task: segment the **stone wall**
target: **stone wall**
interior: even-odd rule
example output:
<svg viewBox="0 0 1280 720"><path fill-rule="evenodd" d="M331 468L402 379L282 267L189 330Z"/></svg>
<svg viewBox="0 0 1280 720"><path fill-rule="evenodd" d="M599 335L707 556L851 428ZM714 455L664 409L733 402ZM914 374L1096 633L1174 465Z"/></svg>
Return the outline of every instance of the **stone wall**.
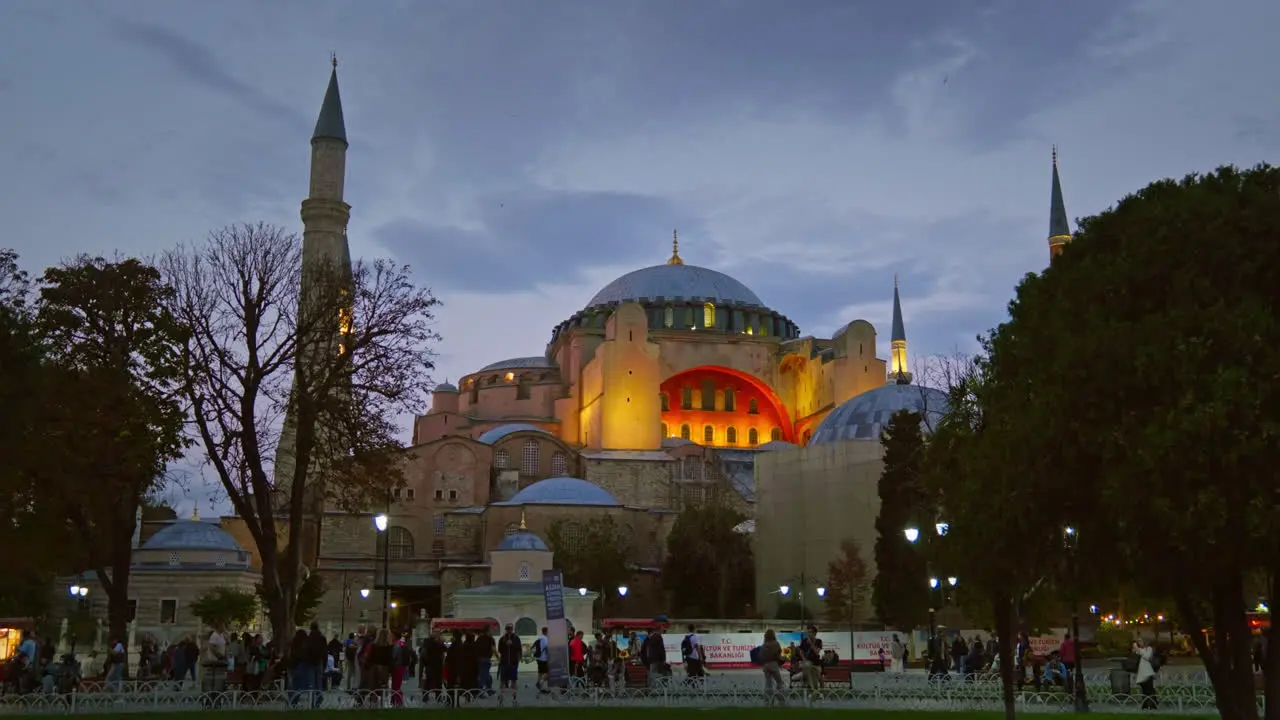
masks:
<svg viewBox="0 0 1280 720"><path fill-rule="evenodd" d="M583 478L604 488L622 504L650 508L672 508L671 480L675 461L671 459L640 459L630 460L619 457L607 458L584 456L582 460ZM655 458L661 454L654 453Z"/></svg>

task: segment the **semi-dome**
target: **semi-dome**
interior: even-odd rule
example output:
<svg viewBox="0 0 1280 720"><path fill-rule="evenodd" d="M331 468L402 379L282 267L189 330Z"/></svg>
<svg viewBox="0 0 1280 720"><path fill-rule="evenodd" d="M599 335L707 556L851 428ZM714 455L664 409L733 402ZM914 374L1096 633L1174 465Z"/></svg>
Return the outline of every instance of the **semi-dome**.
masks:
<svg viewBox="0 0 1280 720"><path fill-rule="evenodd" d="M496 370L515 369L544 368L551 368L556 367L554 362L544 356L530 356L524 357L511 358L488 364L482 368L477 372L483 372Z"/></svg>
<svg viewBox="0 0 1280 720"><path fill-rule="evenodd" d="M581 479L569 477L556 477L543 480L530 485L517 493L510 500L495 504L503 505L521 505L534 504L600 506L616 506L621 505L608 491L593 483Z"/></svg>
<svg viewBox="0 0 1280 720"><path fill-rule="evenodd" d="M547 430L533 425L522 423L511 423L492 428L486 431L475 439L479 442L492 445L502 439L514 433L521 432L536 432L548 435L552 435Z"/></svg>
<svg viewBox="0 0 1280 720"><path fill-rule="evenodd" d="M498 548L501 551L549 551L548 545L538 536L526 530L520 530L503 538Z"/></svg>
<svg viewBox="0 0 1280 720"><path fill-rule="evenodd" d="M185 550L204 550L234 552L240 552L244 550L233 537L215 524L196 520L179 520L158 531L143 544L141 549L170 551Z"/></svg>
<svg viewBox="0 0 1280 720"><path fill-rule="evenodd" d="M756 294L736 279L715 270L684 264L663 264L632 271L612 281L597 293L588 303L588 307L646 299L662 298L672 300L678 299L732 303L764 307Z"/></svg>
<svg viewBox="0 0 1280 720"><path fill-rule="evenodd" d="M858 395L835 408L816 428L810 440L810 444L821 444L853 439L878 439L881 432L896 412L903 410L914 411L923 415L922 424L926 429L933 426L947 412L948 396L939 390L912 384L892 384L882 386Z"/></svg>

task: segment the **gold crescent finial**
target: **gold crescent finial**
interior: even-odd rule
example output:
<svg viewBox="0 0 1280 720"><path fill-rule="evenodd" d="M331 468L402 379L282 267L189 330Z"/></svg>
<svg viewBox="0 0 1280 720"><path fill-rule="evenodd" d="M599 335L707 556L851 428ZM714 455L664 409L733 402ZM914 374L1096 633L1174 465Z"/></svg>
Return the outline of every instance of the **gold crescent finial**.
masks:
<svg viewBox="0 0 1280 720"><path fill-rule="evenodd" d="M200 519L198 508L198 504L193 506L192 521L199 521Z"/></svg>
<svg viewBox="0 0 1280 720"><path fill-rule="evenodd" d="M338 64L338 60L335 52L331 52L331 62L332 68L336 71Z"/></svg>
<svg viewBox="0 0 1280 720"><path fill-rule="evenodd" d="M527 529L526 518L525 514L525 510L522 506L521 511L519 529L523 531Z"/></svg>
<svg viewBox="0 0 1280 720"><path fill-rule="evenodd" d="M678 230L673 230L673 250L672 255L667 264L672 265L680 265L684 264L678 253Z"/></svg>

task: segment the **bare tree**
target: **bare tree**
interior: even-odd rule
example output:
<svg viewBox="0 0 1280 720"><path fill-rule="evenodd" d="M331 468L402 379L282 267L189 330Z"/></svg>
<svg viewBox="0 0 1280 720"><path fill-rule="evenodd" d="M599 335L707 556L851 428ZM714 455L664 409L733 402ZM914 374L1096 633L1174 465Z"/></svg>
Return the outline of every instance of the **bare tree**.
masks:
<svg viewBox="0 0 1280 720"><path fill-rule="evenodd" d="M432 360L434 296L410 282L408 268L385 261L356 264L304 257L300 238L273 226L240 224L214 231L203 245L179 248L166 255L161 267L175 293L173 312L191 328L184 389L191 407L193 426L229 498L256 543L262 564L264 598L276 638L292 634L298 591L304 572L303 545L312 539L308 522L327 506L358 512L402 482L396 416L419 411L429 389ZM281 539L278 523L287 518L287 542Z"/></svg>

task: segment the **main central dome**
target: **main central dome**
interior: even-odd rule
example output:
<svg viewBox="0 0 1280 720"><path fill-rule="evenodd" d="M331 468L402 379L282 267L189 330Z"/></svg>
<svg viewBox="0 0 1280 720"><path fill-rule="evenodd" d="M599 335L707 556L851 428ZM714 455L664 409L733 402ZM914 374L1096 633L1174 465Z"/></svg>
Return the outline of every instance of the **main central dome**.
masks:
<svg viewBox="0 0 1280 720"><path fill-rule="evenodd" d="M736 279L715 270L684 264L663 264L644 268L630 272L609 283L592 298L587 307L647 299L688 300L720 302L763 307L763 303L756 294Z"/></svg>

